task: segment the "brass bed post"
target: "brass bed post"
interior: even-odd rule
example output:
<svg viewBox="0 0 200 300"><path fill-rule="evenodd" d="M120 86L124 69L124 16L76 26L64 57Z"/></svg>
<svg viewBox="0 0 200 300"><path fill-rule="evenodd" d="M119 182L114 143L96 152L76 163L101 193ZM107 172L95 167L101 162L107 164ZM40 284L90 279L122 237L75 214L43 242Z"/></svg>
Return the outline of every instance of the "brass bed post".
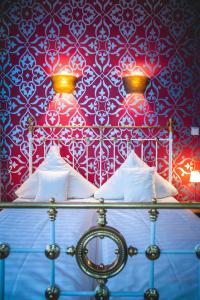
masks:
<svg viewBox="0 0 200 300"><path fill-rule="evenodd" d="M101 127L99 128L100 132L100 138L99 140L100 144L99 142L100 149L99 153L100 157L100 167L99 165L100 169L99 171L100 173L100 188L102 185L102 156L103 152L102 148L103 144L103 128Z"/></svg>
<svg viewBox="0 0 200 300"><path fill-rule="evenodd" d="M196 246L195 251L196 257L197 257L199 261L198 262L198 274L199 272L198 277L198 296L200 300L200 244Z"/></svg>
<svg viewBox="0 0 200 300"><path fill-rule="evenodd" d="M116 146L117 138L113 137L112 139L113 143L113 172L117 171L116 170Z"/></svg>
<svg viewBox="0 0 200 300"><path fill-rule="evenodd" d="M50 286L46 289L45 294L46 299L49 300L56 300L59 298L60 294L60 290L58 286L56 286L55 281L55 260L60 254L60 247L55 242L55 224L57 213L56 207L55 209L54 207L52 208L50 207L48 211L49 221L50 219L51 240L51 244L46 246L45 252L45 256L51 261L51 282ZM55 202L55 199L53 198L51 198L49 202L52 204L56 203Z"/></svg>
<svg viewBox="0 0 200 300"><path fill-rule="evenodd" d="M150 285L149 289L146 290L144 294L144 299L147 300L157 300L159 299L159 295L158 291L154 286L154 276L155 278L154 269L154 263L160 256L160 249L156 244L156 240L155 242L156 236L156 222L158 217L159 211L155 208L153 208L149 210L150 228L150 244L145 251L146 258L147 257L150 261L149 285ZM152 201L153 205L157 203L157 199L153 199Z"/></svg>
<svg viewBox="0 0 200 300"><path fill-rule="evenodd" d="M89 156L89 152L90 138L86 138L86 177L88 181L89 177L89 168L88 164Z"/></svg>

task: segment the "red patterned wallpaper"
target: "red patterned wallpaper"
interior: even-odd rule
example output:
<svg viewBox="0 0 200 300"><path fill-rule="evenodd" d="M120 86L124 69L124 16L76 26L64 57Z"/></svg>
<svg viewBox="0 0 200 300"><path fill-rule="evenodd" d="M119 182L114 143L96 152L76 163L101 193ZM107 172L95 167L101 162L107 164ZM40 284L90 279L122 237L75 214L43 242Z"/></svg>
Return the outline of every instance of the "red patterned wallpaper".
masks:
<svg viewBox="0 0 200 300"><path fill-rule="evenodd" d="M14 191L24 180L28 176L27 135L27 119L31 115L36 123L53 125L57 124L136 125L152 125L165 124L169 117L173 118L175 127L174 136L174 159L173 182L179 191L179 200L194 199L194 186L189 181L190 170L195 161L200 161L200 136L190 136L190 126L200 126L200 57L199 52L200 30L197 9L191 6L190 1L124 0L119 1L103 0L93 1L89 0L49 1L38 1L30 0L10 1L1 2L0 38L1 64L0 70L1 94L1 162L2 200L14 200ZM122 84L122 76L130 73L139 67L152 79L143 96L127 95ZM78 82L74 95L60 96L53 92L50 76L64 70L79 76ZM200 200L200 191L198 187L198 199ZM109 177L109 170L105 176ZM95 179L95 184L100 183Z"/></svg>

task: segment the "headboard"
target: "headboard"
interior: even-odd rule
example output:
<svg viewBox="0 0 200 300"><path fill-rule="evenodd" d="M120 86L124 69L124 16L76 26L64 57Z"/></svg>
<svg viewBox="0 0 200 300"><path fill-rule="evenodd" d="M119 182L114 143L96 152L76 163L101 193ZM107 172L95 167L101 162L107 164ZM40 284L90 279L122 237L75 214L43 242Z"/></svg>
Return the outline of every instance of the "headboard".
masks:
<svg viewBox="0 0 200 300"><path fill-rule="evenodd" d="M132 148L139 156L150 165L155 167L157 171L171 182L172 180L172 161L173 151L172 122L171 118L165 126L108 126L66 125L48 126L50 125L38 125L33 123L33 119L29 118L28 134L29 144L29 175L31 175L35 163L36 165L42 161L49 147L53 144L58 144L61 150L61 154L67 162L80 172L83 176L92 181L99 186L110 177L126 158Z"/></svg>

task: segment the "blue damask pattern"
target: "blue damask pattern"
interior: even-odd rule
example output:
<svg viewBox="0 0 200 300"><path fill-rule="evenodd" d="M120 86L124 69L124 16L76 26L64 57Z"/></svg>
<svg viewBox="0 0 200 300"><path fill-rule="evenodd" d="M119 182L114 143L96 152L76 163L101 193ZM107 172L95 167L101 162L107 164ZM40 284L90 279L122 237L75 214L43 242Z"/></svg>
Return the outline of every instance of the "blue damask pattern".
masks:
<svg viewBox="0 0 200 300"><path fill-rule="evenodd" d="M11 5L7 13L10 19L13 24L17 24L20 32L25 38L28 38L35 32L37 25L41 24L46 17L46 12L43 6L43 5L32 0L23 0L15 3Z"/></svg>
<svg viewBox="0 0 200 300"><path fill-rule="evenodd" d="M133 42L132 47L133 51L136 53L136 57L143 56L145 56L145 63L146 67L151 71L149 72L153 73L162 67L160 60L164 55L167 59L173 52L173 45L168 36L164 38L161 37L159 25L155 22L156 21L152 22L150 21L148 25L146 27L145 33L145 37L142 37L136 36L136 40Z"/></svg>
<svg viewBox="0 0 200 300"><path fill-rule="evenodd" d="M19 65L12 66L12 68L8 74L8 77L14 85L19 86L21 94L27 99L34 95L36 91L36 87L41 85L45 80L47 76L47 75L42 67L36 64L35 58L28 51L24 53L24 55L20 58Z"/></svg>
<svg viewBox="0 0 200 300"><path fill-rule="evenodd" d="M169 62L167 67L163 68L162 70L157 77L164 88L168 88L169 94L174 100L178 100L179 99L183 96L185 89L186 88L187 88L192 84L193 80L193 75L191 69L185 67L184 61L180 56L176 55L176 56L170 58Z"/></svg>
<svg viewBox="0 0 200 300"><path fill-rule="evenodd" d="M173 117L175 129L174 156L174 182L179 190L181 200L192 196L192 187L188 182L189 175L193 160L200 160L199 141L190 136L189 126L200 126L200 87L199 83L200 69L199 40L200 27L196 12L187 0L156 1L152 0L112 0L71 0L67 1L5 0L2 3L2 15L0 21L0 98L1 137L2 187L4 198L13 199L15 188L27 178L28 156L27 121L30 116L39 124L56 125L60 124L131 125L152 125L165 124L169 117ZM89 162L89 179L98 185L101 179L106 180L114 170L113 157L109 154L112 146L105 144L102 153L102 162L103 178L100 179L100 161L98 145L94 145L94 152ZM152 79L143 95L126 94L122 81L122 76L131 74L138 67ZM49 76L61 71L72 73L78 77L76 89L74 95L55 95ZM77 143L76 148L71 144L67 145L69 150L68 158L70 162L72 150L76 156L76 166L84 175L85 152L83 143ZM117 147L116 160L118 166L124 160L127 145L121 142ZM155 154L155 148L150 144L145 146L146 159L151 163ZM165 176L166 164L166 154L159 161L160 172ZM33 149L37 164L42 160L37 154L42 144L38 143ZM38 136L42 136L43 132L39 129ZM71 133L59 133L63 136ZM138 132L137 137L143 134Z"/></svg>

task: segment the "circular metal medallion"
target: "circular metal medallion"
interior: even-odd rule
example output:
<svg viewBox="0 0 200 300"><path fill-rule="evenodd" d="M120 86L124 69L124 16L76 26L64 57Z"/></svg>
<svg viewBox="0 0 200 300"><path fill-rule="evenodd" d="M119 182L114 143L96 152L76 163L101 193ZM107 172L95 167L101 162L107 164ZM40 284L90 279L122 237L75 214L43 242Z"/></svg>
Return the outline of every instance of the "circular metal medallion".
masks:
<svg viewBox="0 0 200 300"><path fill-rule="evenodd" d="M128 251L126 243L124 238L119 231L109 226L96 226L91 228L85 233L82 236L78 242L76 249L76 259L79 266L83 272L92 277L97 279L98 278L106 279L112 277L116 275L123 269L126 264L128 255ZM115 260L109 264L103 265L105 264L96 264L88 258L87 244L93 239L99 237L106 237L112 240L116 243L117 247L115 252L116 256Z"/></svg>

